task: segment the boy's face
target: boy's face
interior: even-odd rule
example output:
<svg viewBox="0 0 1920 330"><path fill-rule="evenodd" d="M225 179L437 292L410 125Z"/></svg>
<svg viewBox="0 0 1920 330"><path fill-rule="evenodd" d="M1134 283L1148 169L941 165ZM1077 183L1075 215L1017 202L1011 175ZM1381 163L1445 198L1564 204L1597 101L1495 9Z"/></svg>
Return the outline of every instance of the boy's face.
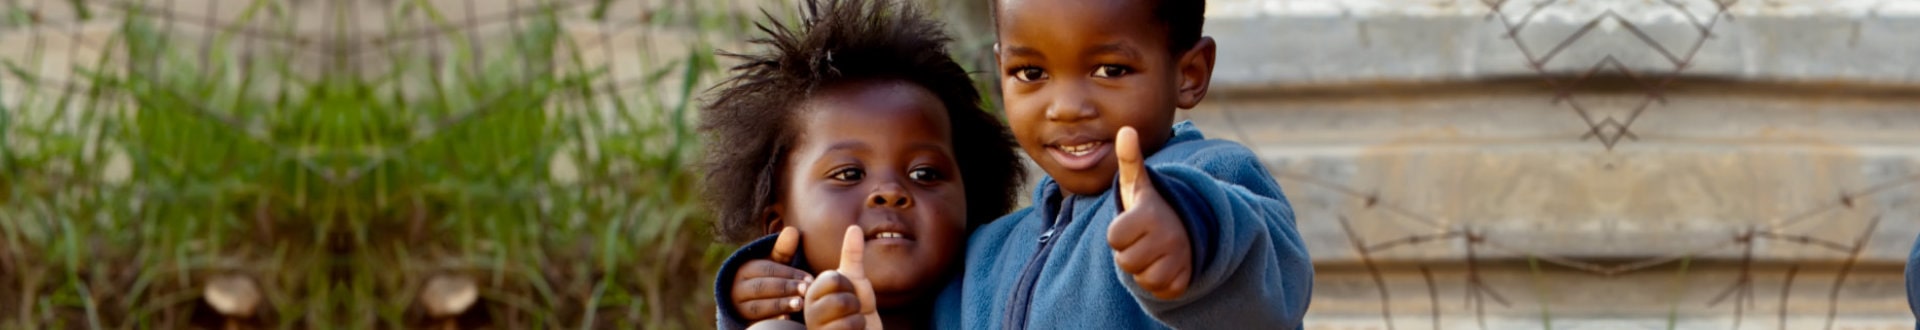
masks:
<svg viewBox="0 0 1920 330"><path fill-rule="evenodd" d="M931 299L945 284L963 250L966 213L964 190L952 148L951 129L945 108L935 95L920 86L897 80L876 80L844 83L824 89L802 104L804 114L797 118L800 135L789 155L776 223L799 228L805 256L816 272L838 268L839 254L846 227L857 224L866 232L865 263L880 305L884 307Z"/></svg>
<svg viewBox="0 0 1920 330"><path fill-rule="evenodd" d="M1002 90L1010 126L1022 149L1066 191L1078 195L1100 194L1112 185L1117 168L1112 142L1120 127L1130 126L1138 130L1143 154L1151 155L1169 139L1175 108L1190 108L1204 95L1212 61L1212 42L1208 39L1184 54L1169 53L1168 28L1151 13L1152 1L1128 0L1001 0L998 12L998 55Z"/></svg>

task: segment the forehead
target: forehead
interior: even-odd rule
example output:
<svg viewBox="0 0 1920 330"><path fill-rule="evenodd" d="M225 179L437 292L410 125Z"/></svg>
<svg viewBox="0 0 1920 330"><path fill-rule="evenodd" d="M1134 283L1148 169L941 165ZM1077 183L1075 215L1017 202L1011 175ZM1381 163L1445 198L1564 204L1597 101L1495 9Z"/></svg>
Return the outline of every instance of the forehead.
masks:
<svg viewBox="0 0 1920 330"><path fill-rule="evenodd" d="M1022 36L1023 32L1032 32L1036 36L1050 35L1059 32L1111 36L1164 38L1166 22L1160 22L1153 13L1157 0L996 0L998 10L994 13L1003 38Z"/></svg>
<svg viewBox="0 0 1920 330"><path fill-rule="evenodd" d="M878 79L844 82L822 87L800 105L803 110L799 119L804 135L845 135L851 133L875 134L904 138L934 138L944 141L949 138L951 128L946 115L946 108L936 95L919 85L896 79Z"/></svg>

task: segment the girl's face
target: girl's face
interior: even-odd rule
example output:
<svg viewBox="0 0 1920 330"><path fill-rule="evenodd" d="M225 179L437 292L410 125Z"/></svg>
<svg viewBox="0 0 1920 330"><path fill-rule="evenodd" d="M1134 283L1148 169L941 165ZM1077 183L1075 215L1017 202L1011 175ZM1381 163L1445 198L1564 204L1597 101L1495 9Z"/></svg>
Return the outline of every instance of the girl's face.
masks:
<svg viewBox="0 0 1920 330"><path fill-rule="evenodd" d="M871 80L844 83L826 88L802 104L802 115L797 118L801 133L787 159L784 183L775 212L778 226L796 226L801 232L803 253L815 272L838 268L841 243L848 225L859 225L865 232L866 270L882 308L932 299L955 271L965 243L966 200L951 141L951 127L944 107L934 94L917 85L898 80Z"/></svg>

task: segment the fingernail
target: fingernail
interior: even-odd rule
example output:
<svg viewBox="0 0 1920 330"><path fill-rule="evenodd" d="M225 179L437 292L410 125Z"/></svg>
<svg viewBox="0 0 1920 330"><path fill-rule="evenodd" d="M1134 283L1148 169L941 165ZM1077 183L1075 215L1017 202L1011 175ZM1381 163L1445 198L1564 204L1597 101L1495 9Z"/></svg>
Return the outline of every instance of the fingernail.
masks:
<svg viewBox="0 0 1920 330"><path fill-rule="evenodd" d="M807 292L808 283L806 282L801 282L797 284L797 291L803 293Z"/></svg>
<svg viewBox="0 0 1920 330"><path fill-rule="evenodd" d="M789 304L790 310L800 310L801 302L801 298L794 298L789 300Z"/></svg>

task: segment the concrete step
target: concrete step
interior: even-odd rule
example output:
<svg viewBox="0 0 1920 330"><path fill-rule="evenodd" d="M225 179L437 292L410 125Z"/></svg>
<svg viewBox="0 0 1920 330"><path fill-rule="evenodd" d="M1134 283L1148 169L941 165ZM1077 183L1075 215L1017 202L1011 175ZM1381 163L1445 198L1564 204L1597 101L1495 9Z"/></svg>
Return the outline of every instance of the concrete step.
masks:
<svg viewBox="0 0 1920 330"><path fill-rule="evenodd" d="M1920 158L1920 97L1742 92L1732 85L1719 92L1680 88L1634 115L1626 109L1590 109L1589 119L1622 123L1612 146L1590 133L1593 129L1568 102L1554 103L1551 92L1493 83L1478 92L1430 94L1391 92L1344 95L1226 95L1185 114L1212 137L1242 141L1262 155L1288 192L1316 260L1335 262L1359 257L1349 233L1369 246L1426 237L1423 242L1374 250L1377 258L1404 259L1455 258L1465 252L1465 231L1482 237L1482 253L1511 256L1534 254L1563 258L1644 259L1682 254L1720 258L1733 257L1741 235L1750 231L1758 258L1785 260L1844 258L1863 234L1868 238L1861 259L1903 261L1920 227ZM1632 104L1644 94L1594 93L1575 96L1588 104Z"/></svg>

